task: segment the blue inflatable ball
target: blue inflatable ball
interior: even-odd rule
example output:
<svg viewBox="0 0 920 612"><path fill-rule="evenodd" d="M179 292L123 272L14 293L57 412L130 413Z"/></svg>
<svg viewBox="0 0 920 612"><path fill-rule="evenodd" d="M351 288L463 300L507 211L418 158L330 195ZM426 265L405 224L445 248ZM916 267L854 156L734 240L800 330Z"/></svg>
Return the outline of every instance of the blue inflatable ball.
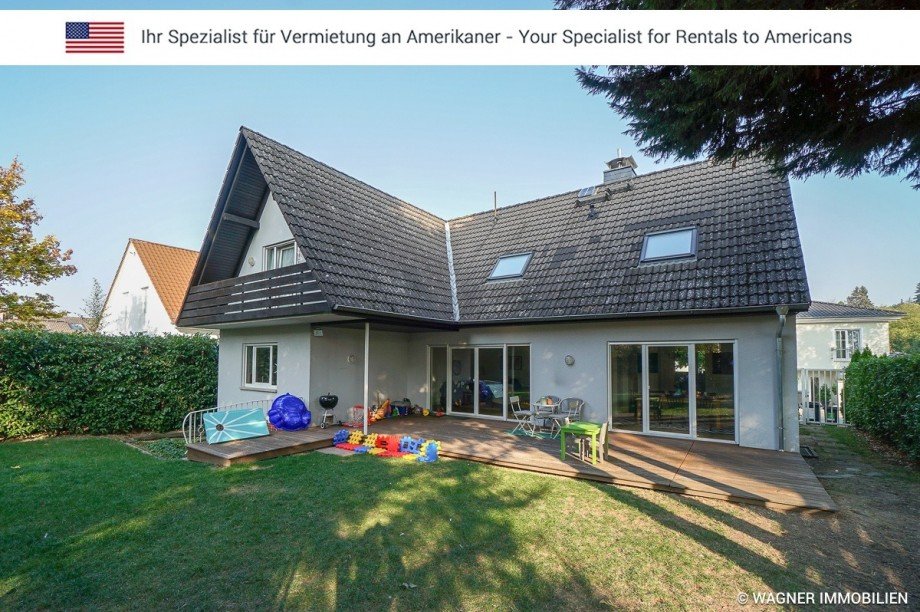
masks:
<svg viewBox="0 0 920 612"><path fill-rule="evenodd" d="M289 394L283 394L274 400L268 414L269 421L276 428L289 431L304 429L310 426L312 418L311 413L302 399Z"/></svg>

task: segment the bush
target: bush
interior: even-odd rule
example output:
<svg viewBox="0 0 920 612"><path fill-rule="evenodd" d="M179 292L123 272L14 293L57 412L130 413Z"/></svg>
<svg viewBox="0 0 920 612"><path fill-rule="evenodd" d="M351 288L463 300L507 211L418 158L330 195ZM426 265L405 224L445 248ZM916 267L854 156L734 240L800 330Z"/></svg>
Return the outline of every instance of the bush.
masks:
<svg viewBox="0 0 920 612"><path fill-rule="evenodd" d="M845 391L847 420L862 430L886 440L907 453L914 460L920 460L920 353L897 356L873 356L864 354L853 360L847 369Z"/></svg>
<svg viewBox="0 0 920 612"><path fill-rule="evenodd" d="M41 433L77 433L106 434L139 431L166 431L178 428L186 412L215 405L217 378L217 343L205 336L106 336L91 334L64 334L39 331L11 330L0 332L0 438Z"/></svg>

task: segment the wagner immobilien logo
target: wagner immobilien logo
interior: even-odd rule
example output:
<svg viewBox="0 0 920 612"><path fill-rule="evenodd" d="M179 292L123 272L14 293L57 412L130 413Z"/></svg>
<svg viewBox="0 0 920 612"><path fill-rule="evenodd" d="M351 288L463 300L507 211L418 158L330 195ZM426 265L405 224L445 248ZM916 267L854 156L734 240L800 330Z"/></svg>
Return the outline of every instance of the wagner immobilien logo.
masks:
<svg viewBox="0 0 920 612"><path fill-rule="evenodd" d="M92 21L88 22L66 22L65 35L66 53L97 53L101 54L110 53L124 54L124 21L113 22Z"/></svg>

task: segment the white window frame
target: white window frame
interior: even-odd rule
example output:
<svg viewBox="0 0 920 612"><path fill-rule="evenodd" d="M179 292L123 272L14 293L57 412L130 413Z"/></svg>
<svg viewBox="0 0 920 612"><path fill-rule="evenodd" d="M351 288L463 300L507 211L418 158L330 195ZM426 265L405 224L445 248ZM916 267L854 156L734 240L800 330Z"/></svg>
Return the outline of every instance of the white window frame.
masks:
<svg viewBox="0 0 920 612"><path fill-rule="evenodd" d="M678 259L689 259L697 256L697 246L698 232L696 226L692 226L647 233L644 237L643 242L640 259L640 263L649 263L673 260ZM689 252L652 257L647 257L647 252L649 239L658 236L687 232L691 232L691 243L689 248Z"/></svg>
<svg viewBox="0 0 920 612"><path fill-rule="evenodd" d="M500 255L496 261L491 271L487 280L492 281L522 278L526 272L533 257L533 252L520 252ZM495 275L496 271L503 260L514 258L518 258L519 257L526 257L523 265L519 273Z"/></svg>
<svg viewBox="0 0 920 612"><path fill-rule="evenodd" d="M834 362L851 361L854 351L863 349L862 340L862 328L839 328L834 330ZM843 334L844 353L842 357L840 356L839 339L840 334ZM852 339L854 335L856 339L855 344Z"/></svg>
<svg viewBox="0 0 920 612"><path fill-rule="evenodd" d="M509 376L508 365L508 349L512 347L516 348L523 347L528 347L528 370L531 374L531 390L533 386L532 375L533 350L530 342L508 342L510 343L480 344L433 344L427 346L427 362L426 366L429 407L431 406L431 399L433 391L430 384L431 378L431 348L447 348L447 358L446 413L453 416L493 420L512 420L514 415L509 415L509 406L508 402L510 395L508 387ZM503 368L502 385L503 389L502 416L479 414L479 348L493 349L501 348L503 352L502 358ZM453 412L453 375L452 370L453 358L452 351L456 349L473 349L474 367L474 387L476 391L474 395L474 409L472 413Z"/></svg>
<svg viewBox="0 0 920 612"><path fill-rule="evenodd" d="M688 439L726 444L740 444L740 398L739 377L740 367L739 344L737 339L700 339L696 340L648 341L637 340L629 341L608 341L606 350L607 390L606 417L611 431L650 436ZM696 411L696 344L733 344L733 388L735 431L734 440L724 440L697 436ZM649 386L648 349L652 346L688 346L688 388L689 410L689 434L676 434L651 430L649 419ZM618 345L641 346L642 372L641 378L643 410L641 431L613 428L611 411L613 388L611 372L611 347Z"/></svg>
<svg viewBox="0 0 920 612"><path fill-rule="evenodd" d="M263 247L263 271L268 271L288 266L272 265L271 264L280 261L280 253L289 248L293 250L293 260L291 265L297 264L297 250L295 242L292 240L281 242Z"/></svg>
<svg viewBox="0 0 920 612"><path fill-rule="evenodd" d="M277 390L278 350L277 342L264 342L260 343L248 343L243 345L242 371L241 373L242 383L241 388L250 390L271 391ZM270 369L269 367L270 383L262 383L247 379L248 366L250 355L255 359L255 355L256 349L263 349L268 347L270 351L269 357ZM254 363L252 370L254 377L256 369ZM274 362L274 369L270 366Z"/></svg>

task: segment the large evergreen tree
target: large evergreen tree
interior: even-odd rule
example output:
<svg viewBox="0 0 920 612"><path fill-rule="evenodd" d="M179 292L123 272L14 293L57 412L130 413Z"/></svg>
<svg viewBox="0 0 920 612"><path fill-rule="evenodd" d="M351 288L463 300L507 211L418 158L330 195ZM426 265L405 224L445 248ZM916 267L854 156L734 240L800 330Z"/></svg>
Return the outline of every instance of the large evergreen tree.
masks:
<svg viewBox="0 0 920 612"><path fill-rule="evenodd" d="M920 282L918 282L915 289L915 292L913 300L915 304L920 304Z"/></svg>
<svg viewBox="0 0 920 612"><path fill-rule="evenodd" d="M798 177L829 173L849 178L870 171L883 175L904 174L916 189L920 183L920 66L610 66L578 69L578 79L589 92L606 97L611 107L629 121L628 134L635 138L645 154L659 158L694 159L705 155L721 161L755 155L768 160L778 171ZM724 8L805 9L906 8L907 2L852 0L832 2L758 0L715 3L703 0L556 0L558 8L611 9L681 9Z"/></svg>
<svg viewBox="0 0 920 612"><path fill-rule="evenodd" d="M32 198L20 199L15 193L24 183L22 165L15 159L8 167L0 167L0 312L3 316L0 326L5 327L29 325L37 319L61 316L50 295L39 293L29 296L10 291L12 287L21 287L29 285L42 285L59 277L75 273L75 267L67 263L71 256L71 250L63 251L58 240L50 235L38 240L33 233L34 228L43 218L37 213Z"/></svg>
<svg viewBox="0 0 920 612"><path fill-rule="evenodd" d="M874 305L870 299L867 288L864 286L856 286L846 300L846 305L861 308L874 308Z"/></svg>

